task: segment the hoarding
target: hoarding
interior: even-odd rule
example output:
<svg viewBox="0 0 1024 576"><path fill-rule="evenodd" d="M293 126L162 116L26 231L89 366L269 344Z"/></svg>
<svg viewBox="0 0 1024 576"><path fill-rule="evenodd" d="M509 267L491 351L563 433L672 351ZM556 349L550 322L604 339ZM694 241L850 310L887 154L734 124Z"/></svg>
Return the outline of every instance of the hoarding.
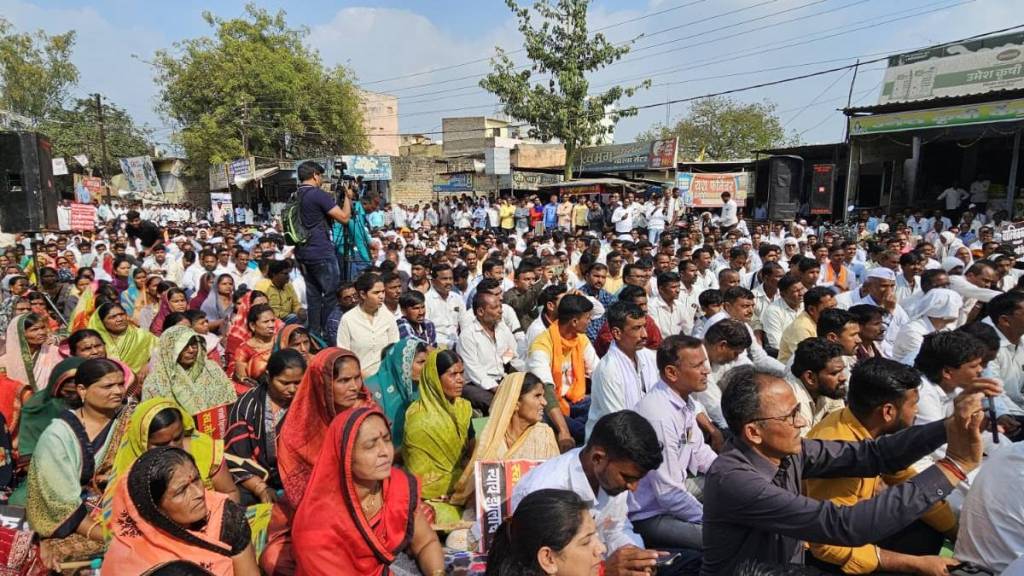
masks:
<svg viewBox="0 0 1024 576"><path fill-rule="evenodd" d="M687 205L697 208L716 208L722 206L721 193L730 192L734 201L740 206L744 206L750 183L750 172L722 173L691 173L687 172L677 174L676 183L684 199L689 199Z"/></svg>
<svg viewBox="0 0 1024 576"><path fill-rule="evenodd" d="M656 170L675 170L678 141L677 137L671 139L589 147L580 149L576 165L579 172L606 172Z"/></svg>

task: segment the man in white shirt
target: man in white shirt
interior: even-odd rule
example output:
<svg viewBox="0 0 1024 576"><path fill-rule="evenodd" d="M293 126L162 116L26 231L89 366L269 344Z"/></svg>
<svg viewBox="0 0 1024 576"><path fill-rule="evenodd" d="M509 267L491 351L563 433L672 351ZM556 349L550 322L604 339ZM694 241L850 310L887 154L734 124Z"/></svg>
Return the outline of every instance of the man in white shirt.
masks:
<svg viewBox="0 0 1024 576"><path fill-rule="evenodd" d="M738 207L736 203L732 198L730 192L724 192L720 195L723 202L719 219L719 225L723 234L731 230L736 227L739 221L738 216Z"/></svg>
<svg viewBox="0 0 1024 576"><path fill-rule="evenodd" d="M709 289L719 289L718 277L712 269L712 256L710 250L703 247L694 250L691 258L697 269L697 277L694 285L697 296L702 292Z"/></svg>
<svg viewBox="0 0 1024 576"><path fill-rule="evenodd" d="M658 552L643 549L643 539L636 534L628 517L628 492L635 490L643 477L660 466L663 460L660 443L653 428L641 415L629 410L624 410L604 416L594 427L585 447L573 449L534 468L524 476L514 488L511 501L513 511L526 496L533 492L544 489L560 489L573 491L588 505L596 525L599 536L607 548L604 566L604 576L620 576L649 573L655 568Z"/></svg>
<svg viewBox="0 0 1024 576"><path fill-rule="evenodd" d="M895 287L897 303L902 306L906 302L908 298L921 291L919 279L924 270L925 263L923 257L916 252L908 252L900 256L900 265L901 271L896 277L896 287Z"/></svg>
<svg viewBox="0 0 1024 576"><path fill-rule="evenodd" d="M988 305L988 317L983 321L995 327L1000 339L1000 346L996 359L991 362L992 371L1001 378L1009 412L1016 415L1024 414L1024 352L1024 347L1021 340L1024 335L1024 294L1017 292L1009 292L992 299Z"/></svg>
<svg viewBox="0 0 1024 576"><path fill-rule="evenodd" d="M598 420L605 415L625 409L632 409L657 382L658 372L655 352L647 348L646 315L638 305L625 302L616 302L607 309L606 316L613 340L606 354L598 363L592 376L591 403L586 426L586 435L589 436Z"/></svg>
<svg viewBox="0 0 1024 576"><path fill-rule="evenodd" d="M489 412L495 391L506 373L513 371L524 371L525 365L517 355L517 343L513 334L502 320L502 305L500 297L490 293L481 291L476 294L473 301L473 319L468 323L463 325L462 333L457 345L457 351L464 364L467 381L461 394L478 409L485 413Z"/></svg>
<svg viewBox="0 0 1024 576"><path fill-rule="evenodd" d="M458 340L458 332L459 320L464 304L461 298L453 292L454 278L451 266L447 264L438 264L431 269L431 288L426 295L426 304L427 318L435 324L438 344L453 348Z"/></svg>
<svg viewBox="0 0 1024 576"><path fill-rule="evenodd" d="M954 555L958 561L973 563L986 568L996 574L1017 575L1024 573L1007 567L1019 557L1024 549L1024 492L1020 484L1020 474L1024 467L1024 442L1017 442L994 452L984 464L972 482L961 511Z"/></svg>
<svg viewBox="0 0 1024 576"><path fill-rule="evenodd" d="M728 370L738 365L750 363L743 353L752 345L749 330L739 321L727 319L718 322L711 326L704 335L704 346L710 369L708 385L704 391L694 393L694 398L702 404L713 423L721 429L728 428L721 407L722 390L719 385L720 380Z"/></svg>
<svg viewBox="0 0 1024 576"><path fill-rule="evenodd" d="M761 317L761 324L764 335L764 348L777 353L783 332L803 310L803 305L802 301L805 289L799 279L792 275L785 275L779 282L779 297L764 310Z"/></svg>
<svg viewBox="0 0 1024 576"><path fill-rule="evenodd" d="M963 200L969 197L967 191L960 187L958 183L954 182L951 186L943 191L936 199L945 201L946 217L953 218L956 214L956 212Z"/></svg>
<svg viewBox="0 0 1024 576"><path fill-rule="evenodd" d="M157 273L162 275L165 279L180 285L183 274L183 270L180 264L172 258L168 258L166 248L162 243L158 243L153 247L152 254L145 259L143 265L148 271Z"/></svg>
<svg viewBox="0 0 1024 576"><path fill-rule="evenodd" d="M633 218L630 208L621 203L617 203L612 213L612 222L615 228L615 232L620 239L627 240L632 240Z"/></svg>
<svg viewBox="0 0 1024 576"><path fill-rule="evenodd" d="M249 254L243 247L236 247L234 254L233 265L229 266L226 272L233 278L236 288L244 284L250 289L254 289L256 285L263 277L258 268L249 268L248 265L250 258Z"/></svg>
<svg viewBox="0 0 1024 576"><path fill-rule="evenodd" d="M688 334L693 328L693 313L686 310L685 303L680 300L680 276L675 272L669 271L661 273L658 277L657 288L657 294L648 300L648 311L664 337L681 333Z"/></svg>

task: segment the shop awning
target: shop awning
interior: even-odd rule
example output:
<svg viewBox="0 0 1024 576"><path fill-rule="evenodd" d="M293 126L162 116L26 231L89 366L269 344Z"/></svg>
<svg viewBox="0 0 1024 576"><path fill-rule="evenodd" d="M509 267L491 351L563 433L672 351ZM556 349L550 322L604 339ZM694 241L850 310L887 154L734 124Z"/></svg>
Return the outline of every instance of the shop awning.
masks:
<svg viewBox="0 0 1024 576"><path fill-rule="evenodd" d="M634 189L643 187L642 184L621 179L615 178L588 178L556 183L544 184L539 185L537 189L552 189L592 187L601 185L625 187Z"/></svg>
<svg viewBox="0 0 1024 576"><path fill-rule="evenodd" d="M983 124L1015 122L1024 121L1024 98L1006 99L934 108L920 108L895 112L874 114L865 116L850 116L849 121L849 135L855 137L875 134L930 129L943 129Z"/></svg>

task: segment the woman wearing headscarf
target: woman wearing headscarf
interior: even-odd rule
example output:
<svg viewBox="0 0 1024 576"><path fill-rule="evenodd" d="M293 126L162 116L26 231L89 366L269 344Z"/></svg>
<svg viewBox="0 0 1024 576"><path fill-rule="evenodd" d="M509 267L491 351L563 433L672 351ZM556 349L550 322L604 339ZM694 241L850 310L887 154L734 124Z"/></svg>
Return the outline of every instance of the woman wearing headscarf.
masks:
<svg viewBox="0 0 1024 576"><path fill-rule="evenodd" d="M530 460L546 460L561 454L552 429L542 421L546 404L543 382L531 373L517 372L506 376L498 388L491 406L490 416L473 453L459 480L451 499L453 504L464 506L474 501L474 466L477 461L525 459Z"/></svg>
<svg viewBox="0 0 1024 576"><path fill-rule="evenodd" d="M472 408L468 400L461 397L464 381L462 361L453 350L434 350L428 354L419 385L420 398L407 409L403 448L403 459L406 467L420 479L423 499L433 508L437 525L450 525L460 520L462 510L448 502L462 473L466 455L472 452L471 430Z"/></svg>
<svg viewBox="0 0 1024 576"><path fill-rule="evenodd" d="M206 313L211 333L223 334L227 331L225 325L230 322L234 308L233 304L234 280L229 274L220 274L216 279L201 307L202 311Z"/></svg>
<svg viewBox="0 0 1024 576"><path fill-rule="evenodd" d="M290 324L279 327L276 331L272 352L276 352L283 349L292 349L301 353L308 363L316 353L322 350L325 346L322 341L310 334L309 330L305 327L298 324Z"/></svg>
<svg viewBox="0 0 1024 576"><path fill-rule="evenodd" d="M229 413L225 445L232 475L242 491L243 502L247 504L258 502L273 503L282 485L277 462L277 439L287 411L290 406L307 367L306 361L300 352L289 349L273 352L258 386L245 393L233 404Z"/></svg>
<svg viewBox="0 0 1024 576"><path fill-rule="evenodd" d="M13 319L18 316L31 312L31 305L29 301L21 296L9 295L0 306L0 340L0 354L5 354L8 331Z"/></svg>
<svg viewBox="0 0 1024 576"><path fill-rule="evenodd" d="M413 475L393 466L394 449L390 441L387 421L379 411L371 408L353 408L339 415L329 428L310 481L312 489L298 508L293 525L293 541L298 575L331 573L344 574L444 574L443 550L428 520L418 508L418 482Z"/></svg>
<svg viewBox="0 0 1024 576"><path fill-rule="evenodd" d="M295 569L291 551L290 532L291 520L304 495L315 464L323 445L327 429L336 415L352 407L370 407L375 406L363 382L358 358L351 351L333 347L322 351L314 357L301 381L278 437L278 468L284 491L283 497L275 503L270 524L267 546L260 560L262 569L269 574L293 574Z"/></svg>
<svg viewBox="0 0 1024 576"><path fill-rule="evenodd" d="M184 290L176 287L172 287L165 292L160 298L160 305L159 310L150 325L150 332L157 336L161 335L164 329L164 322L168 315L175 312L182 313L186 311L188 307L187 298Z"/></svg>
<svg viewBox="0 0 1024 576"><path fill-rule="evenodd" d="M111 302L106 302L99 305L89 321L88 328L99 333L106 347L106 352L109 357L118 359L130 367L137 376L141 375L150 358L153 347L157 345L158 339L153 334L132 324L125 309L119 304Z"/></svg>
<svg viewBox="0 0 1024 576"><path fill-rule="evenodd" d="M64 411L45 429L36 445L28 475L27 520L32 529L42 537L43 556L59 562L89 558L103 550L104 542L99 502L113 466L113 455L122 438L133 405L124 403L126 397L123 372L117 364L106 359L91 359L79 365L75 377L76 390L83 403L80 408Z"/></svg>
<svg viewBox="0 0 1024 576"><path fill-rule="evenodd" d="M383 359L378 372L366 380L366 386L388 420L391 424L392 441L396 448L401 446L404 436L406 412L411 404L419 398L418 385L427 356L427 344L417 339L405 338L385 349Z"/></svg>
<svg viewBox="0 0 1024 576"><path fill-rule="evenodd" d="M145 278L144 289L136 300L134 310L132 314L133 319L136 325L145 330L151 331L152 322L160 310L161 291L163 279L162 276L155 274L150 274ZM162 292L166 292L165 288Z"/></svg>
<svg viewBox="0 0 1024 576"><path fill-rule="evenodd" d="M117 263L115 270L115 274L114 287L118 289L119 295L119 300L122 306L129 315L134 318L136 314L136 304L145 292L145 288L147 277L145 270L139 267L130 268L130 273L127 278L127 283L125 288L120 288L119 284L120 276L120 272L128 262L126 261Z"/></svg>
<svg viewBox="0 0 1024 576"><path fill-rule="evenodd" d="M27 468L30 462L41 434L60 413L69 408L77 408L81 403L75 388L74 380L77 369L86 359L71 356L57 364L51 373L47 387L36 392L25 402L21 408L16 434L18 441L19 468Z"/></svg>
<svg viewBox="0 0 1024 576"><path fill-rule="evenodd" d="M0 359L0 365L6 369L7 377L23 385L28 392L22 400L27 400L28 395L44 387L48 382L51 372L62 359L59 349L50 334L49 327L45 320L33 313L18 315L12 320L7 329L7 346L4 354ZM6 411L7 401L0 399L0 411ZM16 396L20 397L24 390L18 390ZM13 413L4 415L14 418ZM9 423L16 425L10 418Z"/></svg>
<svg viewBox="0 0 1024 576"><path fill-rule="evenodd" d="M217 407L233 403L237 397L233 385L219 366L207 357L205 349L205 340L189 327L179 325L169 328L160 338L157 358L149 375L144 382L142 396L143 400L155 397L170 398L179 404L188 414L193 415Z"/></svg>
<svg viewBox="0 0 1024 576"><path fill-rule="evenodd" d="M210 272L204 272L200 278L199 283L199 287L196 293L189 302L189 310L200 310L202 306L205 302L211 290L212 285L215 280L214 274Z"/></svg>
<svg viewBox="0 0 1024 576"><path fill-rule="evenodd" d="M233 318L227 332L227 337L225 347L226 366L234 367L234 355L241 346L252 337L252 333L248 326L247 317L251 307L262 304L269 304L269 299L262 291L250 290L240 297L234 305ZM275 323L275 331L283 327L283 323L279 319Z"/></svg>
<svg viewBox="0 0 1024 576"><path fill-rule="evenodd" d="M954 328L964 305L962 297L955 291L945 288L934 288L918 298L907 312L910 321L899 328L894 344L892 358L902 363L912 366L926 334Z"/></svg>
<svg viewBox="0 0 1024 576"><path fill-rule="evenodd" d="M231 366L233 379L237 392L242 393L251 388L264 371L273 347L275 327L277 320L271 307L267 304L259 304L249 309L246 319L248 329L251 335L234 352L233 362Z"/></svg>
<svg viewBox="0 0 1024 576"><path fill-rule="evenodd" d="M148 451L137 460L128 473L126 481L118 483L113 503L112 540L103 560L103 570L115 574L146 574L152 569L173 561L186 559L199 565L215 576L255 575L259 572L251 541L251 534L244 509L224 495L206 489L199 483L190 481L197 473L196 464L188 453L176 447L158 447Z"/></svg>

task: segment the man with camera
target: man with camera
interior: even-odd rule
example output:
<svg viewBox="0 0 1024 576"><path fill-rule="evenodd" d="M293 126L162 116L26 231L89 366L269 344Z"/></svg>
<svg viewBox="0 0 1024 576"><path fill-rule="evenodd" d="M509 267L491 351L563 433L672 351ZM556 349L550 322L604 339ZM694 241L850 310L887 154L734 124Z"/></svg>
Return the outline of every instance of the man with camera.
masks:
<svg viewBox="0 0 1024 576"><path fill-rule="evenodd" d="M324 168L316 162L306 161L298 166L297 174L300 184L296 192L302 224L308 232L308 241L295 249L295 253L305 282L308 308L308 325L311 333L322 339L327 318L337 306L337 292L340 281L340 269L335 246L329 235L328 228L330 219L345 225L351 218L351 203L347 194L343 196L343 204L339 207L333 195L322 189Z"/></svg>

